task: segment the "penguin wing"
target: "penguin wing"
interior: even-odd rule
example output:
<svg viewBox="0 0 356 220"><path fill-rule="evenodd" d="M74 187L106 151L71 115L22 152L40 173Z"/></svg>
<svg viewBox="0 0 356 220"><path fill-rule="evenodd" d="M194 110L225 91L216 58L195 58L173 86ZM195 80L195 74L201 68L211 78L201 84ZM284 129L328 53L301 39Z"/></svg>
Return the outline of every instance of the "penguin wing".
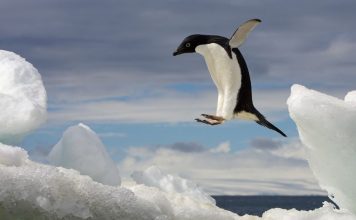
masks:
<svg viewBox="0 0 356 220"><path fill-rule="evenodd" d="M229 45L233 48L239 47L245 40L250 32L260 23L261 23L261 20L259 19L252 19L247 21L241 25L239 27L234 33L230 39L229 41Z"/></svg>

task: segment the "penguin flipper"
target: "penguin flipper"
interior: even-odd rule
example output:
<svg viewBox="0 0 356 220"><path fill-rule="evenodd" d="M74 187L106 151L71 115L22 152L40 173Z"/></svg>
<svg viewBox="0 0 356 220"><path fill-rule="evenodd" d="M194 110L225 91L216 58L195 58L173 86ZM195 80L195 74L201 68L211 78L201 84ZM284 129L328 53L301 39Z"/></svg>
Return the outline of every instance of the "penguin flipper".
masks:
<svg viewBox="0 0 356 220"><path fill-rule="evenodd" d="M279 129L271 123L268 121L262 116L263 117L259 117L259 120L255 122L262 126L266 127L275 131L281 134L282 136L287 137L287 135L285 134Z"/></svg>
<svg viewBox="0 0 356 220"><path fill-rule="evenodd" d="M247 21L238 27L238 28L234 33L230 39L229 42L229 46L230 44L231 48L236 48L240 46L246 39L248 35L261 21L260 19L252 19Z"/></svg>

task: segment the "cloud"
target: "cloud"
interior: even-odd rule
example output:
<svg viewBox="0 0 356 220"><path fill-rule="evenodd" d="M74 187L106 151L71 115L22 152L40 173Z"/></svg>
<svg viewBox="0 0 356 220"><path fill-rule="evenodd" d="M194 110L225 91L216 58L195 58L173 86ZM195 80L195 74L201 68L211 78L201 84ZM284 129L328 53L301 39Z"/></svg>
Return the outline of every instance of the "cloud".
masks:
<svg viewBox="0 0 356 220"><path fill-rule="evenodd" d="M165 172L179 175L192 180L198 183L211 194L235 194L242 195L265 194L289 194L293 195L318 194L325 194L318 186L310 170L306 161L300 157L301 144L297 141L293 140L292 142L284 143L279 148L275 149L266 148L262 150L251 147L244 150L230 152L230 147L227 141L223 143L219 146L211 149L207 148L197 151L185 151L173 149L169 147L148 148L142 147L130 147L125 158L118 165L122 174L128 178L133 171L140 170L144 170L147 166L155 165L161 168ZM193 145L190 143L186 143L185 146Z"/></svg>
<svg viewBox="0 0 356 220"><path fill-rule="evenodd" d="M191 143L180 142L179 142L172 144L170 147L172 150L177 151L188 153L199 152L201 152L205 150L205 148L201 145L197 143L189 142Z"/></svg>
<svg viewBox="0 0 356 220"><path fill-rule="evenodd" d="M267 149L272 150L282 147L282 143L279 141L267 138L255 138L250 141L250 143L251 147L256 149L265 150Z"/></svg>
<svg viewBox="0 0 356 220"><path fill-rule="evenodd" d="M181 93L168 93L170 92L150 97L139 98L127 100L110 100L96 101L63 105L59 105L57 110L48 115L51 121L71 121L71 120L103 122L109 122L113 123L117 122L130 123L147 123L166 122L171 123L192 121L202 113L215 111L215 94L209 92L207 93L199 93L194 95Z"/></svg>
<svg viewBox="0 0 356 220"><path fill-rule="evenodd" d="M229 36L239 24L252 17L260 17L263 21L241 48L250 69L256 106L271 115L275 111L286 112L285 101L289 93L289 86L295 82L319 87L330 92L344 93L349 90L354 89L356 66L352 59L355 55L356 33L351 29L355 15L352 9L356 3L348 0L335 2L328 0L311 5L309 1L304 0L294 3L279 1L254 2L244 1L235 2L228 0L218 1L205 1L198 8L178 1L157 1L148 3L131 1L115 1L109 0L98 3L79 0L74 3L69 1L50 1L40 0L39 6L23 1L4 0L0 9L0 24L3 28L0 40L0 48L14 51L25 57L37 67L43 76L49 99L49 108L55 112L54 118L73 120L72 116L77 115L80 107L89 107L89 112L85 118L92 120L103 118L103 110L92 110L97 101L104 102L115 99L137 98L146 99L146 103L164 101L171 95L171 99L177 98L176 94L186 89L180 87L165 96L152 96L157 89L165 90L175 85L189 85L203 92L208 89L215 92L203 59L196 54L173 57L172 52L185 36L194 33L216 34ZM109 114L115 122L118 117L113 113L120 110L114 108ZM122 103L107 102L105 106L115 105L119 107ZM128 106L133 103L123 103ZM128 122L134 120L125 118Z"/></svg>
<svg viewBox="0 0 356 220"><path fill-rule="evenodd" d="M228 141L227 141L220 143L216 148L212 148L210 151L210 152L215 153L229 153L231 150L230 146L230 142Z"/></svg>
<svg viewBox="0 0 356 220"><path fill-rule="evenodd" d="M75 94L71 96L68 91L69 100L59 104L53 105L49 116L49 120L56 123L66 121L82 121L120 123L165 123L192 122L203 113L214 113L216 110L217 93L215 89L190 92L188 91L178 91L170 89L153 89L144 95L140 91L135 95L87 101L78 102ZM285 119L289 117L286 112L281 113L281 109L286 109L285 101L288 96L288 90L278 90L265 94L263 91L257 90L254 95L255 99L255 105L264 115L273 117L273 121Z"/></svg>
<svg viewBox="0 0 356 220"><path fill-rule="evenodd" d="M106 132L104 133L98 133L98 136L102 138L123 138L127 137L127 134L126 133L118 132Z"/></svg>

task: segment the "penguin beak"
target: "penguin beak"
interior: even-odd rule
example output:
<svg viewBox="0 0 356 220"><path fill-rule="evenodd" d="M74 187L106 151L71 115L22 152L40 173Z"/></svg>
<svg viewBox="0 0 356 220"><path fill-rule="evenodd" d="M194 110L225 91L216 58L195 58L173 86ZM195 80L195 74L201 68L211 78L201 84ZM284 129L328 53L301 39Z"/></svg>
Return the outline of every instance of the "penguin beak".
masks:
<svg viewBox="0 0 356 220"><path fill-rule="evenodd" d="M173 53L173 56L175 56L185 53L185 51L179 48Z"/></svg>
<svg viewBox="0 0 356 220"><path fill-rule="evenodd" d="M176 52L173 52L173 56L176 56L180 54L178 51L174 51Z"/></svg>

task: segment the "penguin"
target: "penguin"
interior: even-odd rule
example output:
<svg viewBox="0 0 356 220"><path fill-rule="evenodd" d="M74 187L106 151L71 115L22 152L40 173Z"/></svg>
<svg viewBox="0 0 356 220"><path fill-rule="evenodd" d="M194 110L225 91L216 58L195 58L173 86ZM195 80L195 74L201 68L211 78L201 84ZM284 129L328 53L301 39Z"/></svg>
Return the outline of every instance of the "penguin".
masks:
<svg viewBox="0 0 356 220"><path fill-rule="evenodd" d="M249 34L261 21L260 19L251 19L239 26L230 39L222 36L214 35L207 35L197 34L191 35L185 38L173 54L173 56L188 53L197 53L203 56L213 81L217 88L218 95L216 115L206 114L200 114L205 118L201 119L200 118L194 119L198 122L213 125L219 125L226 121L233 119L242 119L254 121L260 125L273 130L286 137L282 131L267 120L253 105L251 84L248 67L238 47L243 44Z"/></svg>

